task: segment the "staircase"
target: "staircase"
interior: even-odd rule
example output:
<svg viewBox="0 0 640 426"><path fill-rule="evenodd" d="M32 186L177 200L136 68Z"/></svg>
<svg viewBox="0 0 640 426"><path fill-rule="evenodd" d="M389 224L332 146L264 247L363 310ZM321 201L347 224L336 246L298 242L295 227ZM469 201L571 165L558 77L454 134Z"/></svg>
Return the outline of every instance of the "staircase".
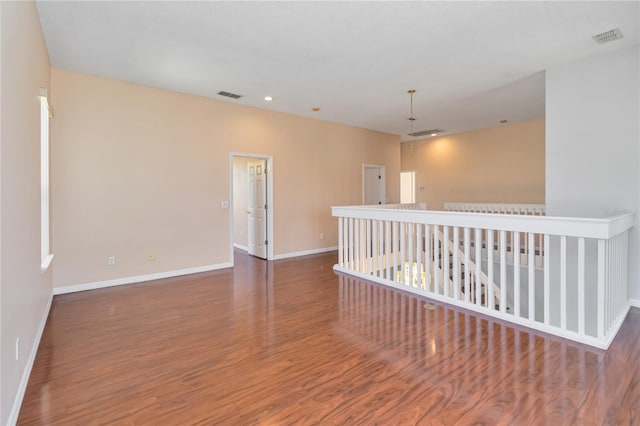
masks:
<svg viewBox="0 0 640 426"><path fill-rule="evenodd" d="M452 295L456 299L488 307L487 301L492 299L493 309L500 310L501 291L499 286L494 282L490 282L489 278L482 270L478 270L474 259L465 257L463 249L455 246L453 240L447 238L448 244L445 244L444 234L439 231L437 250L433 250L433 241L429 240L430 245L429 250L425 250L417 255L423 260L428 252L430 259L429 264L435 267L427 273L424 268L424 264L420 264L420 271L418 271L418 262L414 261L411 270L409 266L409 262L405 262L403 274L401 267L396 274L396 281L408 285L425 289L428 285L431 291L436 291L436 285L440 293ZM445 291L445 272L448 277L449 286ZM505 312L511 312L511 306L506 305ZM475 244L469 243L472 248ZM445 246L447 251L445 256Z"/></svg>

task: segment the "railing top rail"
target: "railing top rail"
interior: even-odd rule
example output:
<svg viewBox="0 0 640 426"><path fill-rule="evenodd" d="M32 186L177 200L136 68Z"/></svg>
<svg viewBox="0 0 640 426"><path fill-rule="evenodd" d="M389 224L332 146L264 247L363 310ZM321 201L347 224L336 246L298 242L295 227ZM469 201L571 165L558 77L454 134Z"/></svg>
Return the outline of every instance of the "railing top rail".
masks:
<svg viewBox="0 0 640 426"><path fill-rule="evenodd" d="M471 213L463 212L416 210L387 209L365 206L336 206L331 208L333 216L407 222L499 230L526 232L554 235L603 239L607 239L623 232L632 227L634 222L634 214L626 214L605 218L558 217L503 214Z"/></svg>
<svg viewBox="0 0 640 426"><path fill-rule="evenodd" d="M459 208L472 207L481 208L485 207L494 208L514 208L537 209L545 210L545 204L533 204L511 203L488 203L466 202L445 202L444 205L445 209L447 210L451 208Z"/></svg>
<svg viewBox="0 0 640 426"><path fill-rule="evenodd" d="M385 209L406 209L417 210L427 210L427 206L426 203L391 203L387 204L383 204L363 205L359 206L360 207L380 208Z"/></svg>

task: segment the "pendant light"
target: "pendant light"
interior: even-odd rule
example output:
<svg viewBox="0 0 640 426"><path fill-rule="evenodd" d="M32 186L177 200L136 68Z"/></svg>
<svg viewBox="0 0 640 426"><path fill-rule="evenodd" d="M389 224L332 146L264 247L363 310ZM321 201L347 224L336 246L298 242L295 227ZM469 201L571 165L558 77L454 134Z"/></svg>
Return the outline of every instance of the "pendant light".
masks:
<svg viewBox="0 0 640 426"><path fill-rule="evenodd" d="M410 115L408 119L410 122L410 129L409 136L412 136L413 132L413 122L416 120L413 115L413 96L416 91L415 89L411 89L406 92L410 95Z"/></svg>

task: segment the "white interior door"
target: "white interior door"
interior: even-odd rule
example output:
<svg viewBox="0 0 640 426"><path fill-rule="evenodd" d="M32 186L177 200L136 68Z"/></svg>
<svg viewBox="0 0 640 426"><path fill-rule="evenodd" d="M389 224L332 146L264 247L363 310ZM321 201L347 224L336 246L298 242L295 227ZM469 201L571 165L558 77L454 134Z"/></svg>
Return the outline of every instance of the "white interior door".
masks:
<svg viewBox="0 0 640 426"><path fill-rule="evenodd" d="M375 166L365 165L363 168L363 204L366 205L385 204L385 188L384 184L385 180L385 168L382 166Z"/></svg>
<svg viewBox="0 0 640 426"><path fill-rule="evenodd" d="M267 256L267 207L267 193L266 164L265 160L252 161L247 164L249 181L248 190L248 212L249 216L248 223L248 254L265 259Z"/></svg>

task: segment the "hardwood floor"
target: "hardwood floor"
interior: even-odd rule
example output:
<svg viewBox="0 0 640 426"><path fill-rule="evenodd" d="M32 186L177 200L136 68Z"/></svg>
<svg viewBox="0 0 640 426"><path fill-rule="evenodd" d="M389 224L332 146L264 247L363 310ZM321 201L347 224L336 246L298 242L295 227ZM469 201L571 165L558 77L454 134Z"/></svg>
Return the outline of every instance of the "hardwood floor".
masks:
<svg viewBox="0 0 640 426"><path fill-rule="evenodd" d="M571 424L640 424L640 310L632 309L611 348L605 352L511 325L332 272L336 253L266 263L237 252L234 269L55 297L23 403L18 424L89 425L93 424L208 425L256 425L358 424L371 425L456 424L552 425Z"/></svg>

